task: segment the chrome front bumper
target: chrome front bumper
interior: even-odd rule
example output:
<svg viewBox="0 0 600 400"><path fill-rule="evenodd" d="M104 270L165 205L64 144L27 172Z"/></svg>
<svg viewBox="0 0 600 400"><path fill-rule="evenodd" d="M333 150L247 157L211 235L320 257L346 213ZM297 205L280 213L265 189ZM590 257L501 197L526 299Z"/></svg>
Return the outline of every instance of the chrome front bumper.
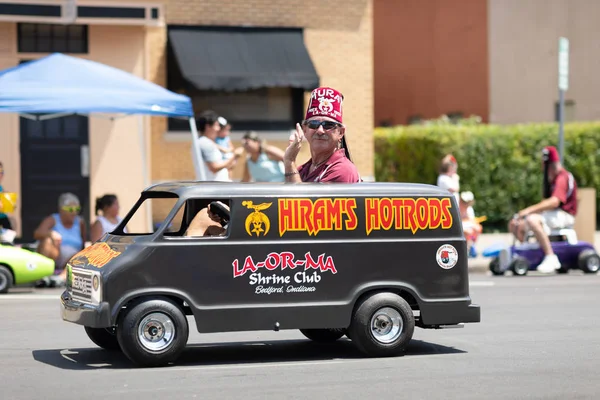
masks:
<svg viewBox="0 0 600 400"><path fill-rule="evenodd" d="M66 289L61 295L60 307L61 309L61 316L63 320L85 326L96 328L106 328L111 327L109 303L103 302L97 305L89 304L74 300L69 292Z"/></svg>

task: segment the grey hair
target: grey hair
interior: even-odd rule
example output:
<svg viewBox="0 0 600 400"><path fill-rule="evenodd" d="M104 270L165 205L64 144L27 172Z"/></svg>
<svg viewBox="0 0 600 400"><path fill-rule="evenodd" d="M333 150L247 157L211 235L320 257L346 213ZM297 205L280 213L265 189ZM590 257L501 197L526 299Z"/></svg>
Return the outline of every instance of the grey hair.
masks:
<svg viewBox="0 0 600 400"><path fill-rule="evenodd" d="M69 204L74 204L80 205L80 203L79 199L75 194L71 193L64 193L59 196L58 203L59 208Z"/></svg>

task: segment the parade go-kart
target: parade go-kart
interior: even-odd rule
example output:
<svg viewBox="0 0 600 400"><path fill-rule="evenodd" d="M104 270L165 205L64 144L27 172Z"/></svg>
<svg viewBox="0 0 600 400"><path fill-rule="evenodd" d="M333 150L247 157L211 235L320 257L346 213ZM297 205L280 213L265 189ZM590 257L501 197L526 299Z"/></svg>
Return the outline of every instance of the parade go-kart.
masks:
<svg viewBox="0 0 600 400"><path fill-rule="evenodd" d="M346 336L361 354L368 357L390 357L404 354L416 328L431 329L461 328L464 323L480 323L480 308L470 300L467 247L456 202L449 191L431 185L394 183L273 185L267 183L171 182L153 185L145 190L117 228L68 260L66 287L60 298L62 320L82 326L91 342L106 350L120 350L135 366L158 367L175 363L186 347L192 330L201 333L296 330L313 342L332 343ZM149 234L123 230L130 220L144 214L145 204L156 199L172 203L170 210L156 231ZM202 220L205 213L223 228L214 234L193 225Z"/></svg>
<svg viewBox="0 0 600 400"><path fill-rule="evenodd" d="M561 263L561 268L556 272L565 274L571 269L580 269L586 273L597 273L600 269L600 257L592 244L577 239L576 232L572 229L563 229L552 232L549 236L552 248ZM483 255L493 257L489 265L490 271L495 275L502 275L509 270L515 275L524 276L530 271L536 270L545 255L534 237L533 241L527 240L523 243L515 244L506 248L488 249Z"/></svg>
<svg viewBox="0 0 600 400"><path fill-rule="evenodd" d="M561 267L556 272L561 273L566 273L571 269L580 269L586 273L597 273L600 268L600 258L593 245L587 242L578 240L576 232L573 228L552 230L549 235L551 247L561 263ZM544 254L531 232L521 244L514 244L507 248L488 248L483 255L494 257L489 265L490 271L495 275L503 275L507 270L511 270L515 275L525 276L529 270L536 270L543 260ZM542 155L544 175L543 180L543 195L545 199L551 197L550 184L548 175L549 165L549 156L548 149L543 149Z"/></svg>
<svg viewBox="0 0 600 400"><path fill-rule="evenodd" d="M0 294L7 293L11 286L33 283L54 273L55 264L53 260L33 251L10 244L0 244Z"/></svg>

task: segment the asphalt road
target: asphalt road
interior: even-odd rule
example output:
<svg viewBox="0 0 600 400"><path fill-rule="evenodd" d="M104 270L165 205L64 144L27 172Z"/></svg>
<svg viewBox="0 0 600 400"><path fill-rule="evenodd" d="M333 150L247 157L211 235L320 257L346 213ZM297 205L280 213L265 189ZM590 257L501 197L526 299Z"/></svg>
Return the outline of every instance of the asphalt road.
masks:
<svg viewBox="0 0 600 400"><path fill-rule="evenodd" d="M429 331L418 329L406 355L398 358L362 359L348 340L342 340L332 345L315 345L295 331L199 335L191 332L188 348L176 366L157 369L133 369L121 353L110 353L99 349L88 339L80 326L64 322L60 319L56 289L36 290L23 289L0 297L0 400L32 399L60 400L155 398L186 399L368 399L372 398L449 399L597 399L600 391L598 372L600 364L600 277L572 272L566 276L491 277L482 274L471 276L471 293L474 301L482 306L482 322L460 329Z"/></svg>

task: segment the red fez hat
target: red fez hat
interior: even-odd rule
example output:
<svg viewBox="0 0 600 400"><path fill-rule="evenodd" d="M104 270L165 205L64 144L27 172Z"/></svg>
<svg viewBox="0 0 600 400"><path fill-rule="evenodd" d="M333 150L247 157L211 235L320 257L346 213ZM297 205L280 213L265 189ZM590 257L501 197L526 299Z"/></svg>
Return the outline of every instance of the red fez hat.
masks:
<svg viewBox="0 0 600 400"><path fill-rule="evenodd" d="M320 87L313 90L311 94L305 117L305 121L313 117L328 117L333 119L340 123L343 123L342 116L342 105L344 97L340 92L332 88L326 87Z"/></svg>
<svg viewBox="0 0 600 400"><path fill-rule="evenodd" d="M552 146L547 146L543 149L547 151L548 155L548 161L551 162L559 162L560 160L560 158L557 150L556 147Z"/></svg>

